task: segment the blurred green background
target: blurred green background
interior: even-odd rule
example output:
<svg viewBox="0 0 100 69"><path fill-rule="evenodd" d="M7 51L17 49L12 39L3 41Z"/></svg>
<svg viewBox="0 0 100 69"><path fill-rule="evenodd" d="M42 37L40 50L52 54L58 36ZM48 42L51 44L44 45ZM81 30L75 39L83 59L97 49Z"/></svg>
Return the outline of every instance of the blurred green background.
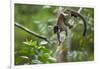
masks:
<svg viewBox="0 0 100 69"><path fill-rule="evenodd" d="M14 22L20 23L22 25L28 28L33 31L45 36L49 39L51 40L51 42L50 44L32 35L16 27L15 28L15 49L14 53L15 57L15 65L33 64L51 63L55 63L53 55L54 55L55 49L55 41L57 40L53 38L57 38L53 35L55 35L53 32L53 28L56 23L57 13L57 9L60 7L56 6L40 5L22 4L15 4L14 7L14 18L15 18ZM94 60L94 9L92 8L84 8L83 6L81 13L85 18L87 22L87 34L85 38L82 35L82 26L80 26L81 24L80 19L76 20L75 19L76 23L75 22L76 27L72 29L71 46L71 53L69 57L71 59L67 60L70 62L83 61L90 61ZM67 7L65 8L70 8L76 10L80 7Z"/></svg>

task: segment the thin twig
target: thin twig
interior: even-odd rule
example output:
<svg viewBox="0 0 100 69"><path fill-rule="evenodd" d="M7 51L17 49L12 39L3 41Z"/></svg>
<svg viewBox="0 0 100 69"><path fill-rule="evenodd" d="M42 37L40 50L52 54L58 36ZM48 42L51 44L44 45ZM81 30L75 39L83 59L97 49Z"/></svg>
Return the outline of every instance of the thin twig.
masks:
<svg viewBox="0 0 100 69"><path fill-rule="evenodd" d="M34 35L35 36L48 42L50 41L46 38L47 37L41 36L41 35L37 33L32 31L24 26L18 23L15 23L15 26L25 31L30 34Z"/></svg>
<svg viewBox="0 0 100 69"><path fill-rule="evenodd" d="M80 13L82 11L82 7L80 7L77 12Z"/></svg>

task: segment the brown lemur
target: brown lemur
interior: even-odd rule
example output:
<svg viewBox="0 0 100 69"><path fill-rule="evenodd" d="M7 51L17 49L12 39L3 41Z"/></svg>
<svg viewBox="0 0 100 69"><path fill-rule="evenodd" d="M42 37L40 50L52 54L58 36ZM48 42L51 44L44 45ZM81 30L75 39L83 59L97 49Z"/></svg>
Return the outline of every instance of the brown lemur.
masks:
<svg viewBox="0 0 100 69"><path fill-rule="evenodd" d="M65 31L67 36L67 29L64 27L69 27L69 29L73 28L73 25L70 25L68 22L68 20L72 17L76 17L74 18L80 17L78 18L82 19L84 26L83 36L85 36L86 35L87 27L85 18L79 13L73 10L69 9L66 10L60 13L60 16L59 14L56 26L54 26L54 33L58 34L57 35L58 40L59 44L61 43L60 38L60 32ZM66 21L67 21L67 22L66 23Z"/></svg>

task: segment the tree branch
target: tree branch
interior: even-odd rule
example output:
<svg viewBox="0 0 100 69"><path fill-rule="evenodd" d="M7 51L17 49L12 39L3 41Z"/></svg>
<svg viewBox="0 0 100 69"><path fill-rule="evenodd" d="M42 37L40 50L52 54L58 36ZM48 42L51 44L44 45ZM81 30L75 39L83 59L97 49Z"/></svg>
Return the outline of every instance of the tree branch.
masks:
<svg viewBox="0 0 100 69"><path fill-rule="evenodd" d="M18 23L15 23L15 26L21 29L30 34L35 36L48 42L50 41L45 37L37 33L32 31L24 26Z"/></svg>

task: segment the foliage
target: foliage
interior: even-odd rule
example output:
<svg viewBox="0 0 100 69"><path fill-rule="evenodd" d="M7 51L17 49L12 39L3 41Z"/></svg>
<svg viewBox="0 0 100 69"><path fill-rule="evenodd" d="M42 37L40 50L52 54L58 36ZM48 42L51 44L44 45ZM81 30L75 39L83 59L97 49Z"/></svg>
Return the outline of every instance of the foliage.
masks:
<svg viewBox="0 0 100 69"><path fill-rule="evenodd" d="M15 4L15 22L17 22L34 31L38 33L47 37L51 41L50 43L46 43L42 40L36 37L31 35L24 31L19 29L20 28L15 27L15 52L14 50L15 58L15 65L32 64L52 63L56 62L55 61L55 59L53 57L57 45L55 44L57 43L55 34L53 32L53 28L56 23L57 12L58 6L53 6L39 5L35 5L19 4ZM71 51L69 57L68 55L68 60L69 62L74 61L89 61L94 60L94 9L92 8L83 8L81 12L80 12L85 18L87 22L87 34L84 38L82 35L83 27L82 21L79 19L74 19L75 21L74 28L70 30L72 31L71 36ZM67 7L65 8L70 8L76 10L80 7Z"/></svg>
<svg viewBox="0 0 100 69"><path fill-rule="evenodd" d="M16 65L21 64L37 64L48 63L52 63L55 61L51 59L52 57L51 58L52 52L53 51L51 51L46 48L44 47L46 46L42 46L38 45L36 41L34 41L30 40L30 41L23 42L23 46L20 47L18 51L16 51L16 55L15 58L16 56L15 60L16 62L15 63Z"/></svg>

